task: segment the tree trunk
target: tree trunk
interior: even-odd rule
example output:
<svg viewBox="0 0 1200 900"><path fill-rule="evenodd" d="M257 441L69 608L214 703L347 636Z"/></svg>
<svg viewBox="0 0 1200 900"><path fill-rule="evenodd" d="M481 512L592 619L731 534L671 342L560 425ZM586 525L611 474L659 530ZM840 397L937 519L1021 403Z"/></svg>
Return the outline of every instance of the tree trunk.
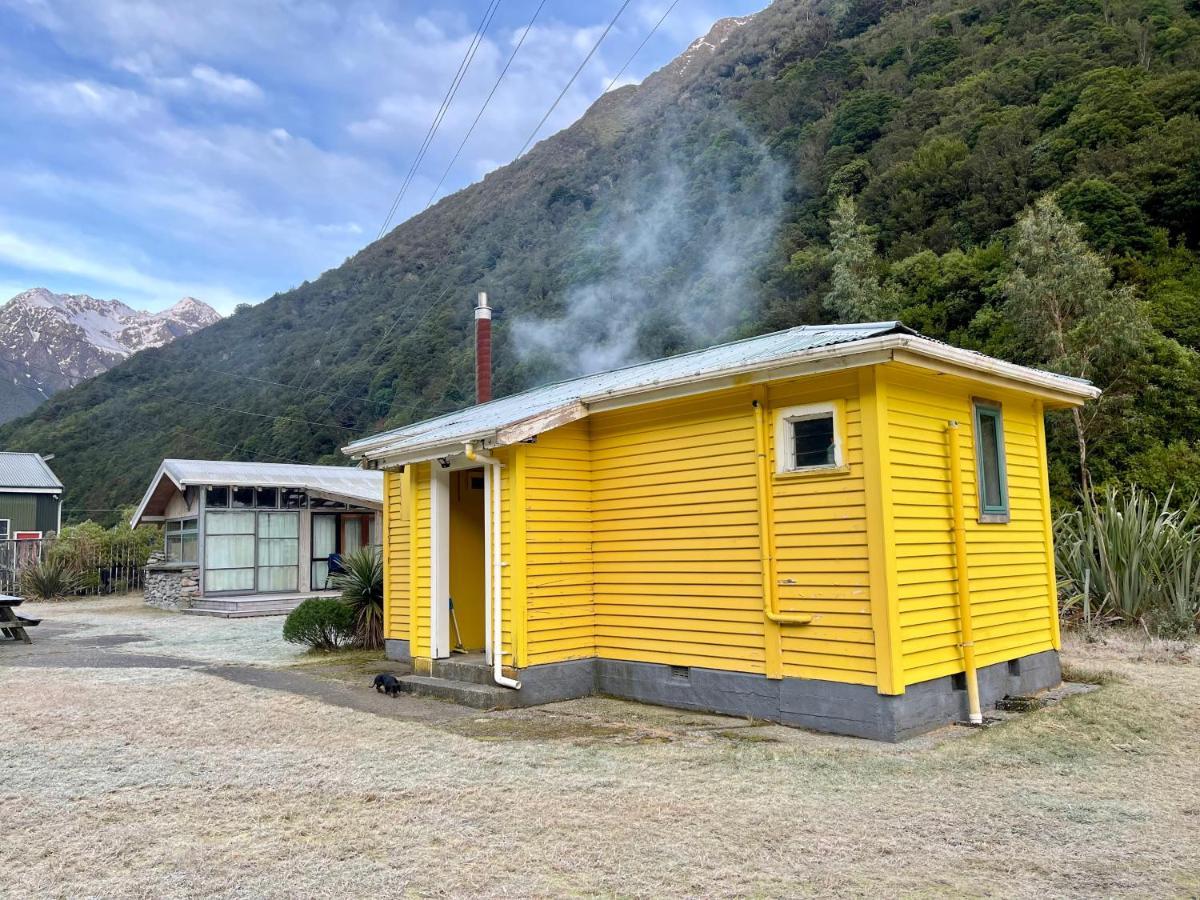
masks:
<svg viewBox="0 0 1200 900"><path fill-rule="evenodd" d="M1074 407L1072 414L1074 425L1076 431L1080 468L1081 487L1085 500L1090 502L1091 496L1091 480L1087 462L1087 446L1081 410Z"/></svg>

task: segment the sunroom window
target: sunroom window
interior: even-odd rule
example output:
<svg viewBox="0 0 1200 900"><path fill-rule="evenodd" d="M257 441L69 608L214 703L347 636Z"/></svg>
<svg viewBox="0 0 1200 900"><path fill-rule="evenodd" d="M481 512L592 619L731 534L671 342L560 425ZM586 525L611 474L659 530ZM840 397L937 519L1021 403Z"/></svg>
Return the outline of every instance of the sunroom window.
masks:
<svg viewBox="0 0 1200 900"><path fill-rule="evenodd" d="M1007 481L1002 411L999 405L986 402L975 402L975 446L976 450L980 522L1001 523L1009 521L1010 514Z"/></svg>
<svg viewBox="0 0 1200 900"><path fill-rule="evenodd" d="M196 563L198 559L198 539L197 518L169 520L165 523L165 550L167 559L172 562Z"/></svg>

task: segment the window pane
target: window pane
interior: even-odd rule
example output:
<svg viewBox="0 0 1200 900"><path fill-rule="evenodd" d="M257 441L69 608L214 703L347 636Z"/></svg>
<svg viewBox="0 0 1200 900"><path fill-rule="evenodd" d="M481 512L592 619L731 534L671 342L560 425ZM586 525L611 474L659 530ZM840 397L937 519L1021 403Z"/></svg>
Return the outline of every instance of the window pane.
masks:
<svg viewBox="0 0 1200 900"><path fill-rule="evenodd" d="M311 587L314 590L320 590L324 588L328 573L328 562L324 560L312 562Z"/></svg>
<svg viewBox="0 0 1200 900"><path fill-rule="evenodd" d="M794 468L834 465L836 460L834 444L834 426L832 414L793 422L794 458Z"/></svg>
<svg viewBox="0 0 1200 900"><path fill-rule="evenodd" d="M258 533L261 538L298 538L298 527L299 517L297 513L285 512L277 512L273 513L259 513Z"/></svg>
<svg viewBox="0 0 1200 900"><path fill-rule="evenodd" d="M260 567L258 571L258 591L293 591L297 590L298 572L296 566L286 567Z"/></svg>
<svg viewBox="0 0 1200 900"><path fill-rule="evenodd" d="M982 493L985 508L994 509L1002 509L1004 504L1001 486L999 422L996 414L980 412L980 448L982 455L982 474L983 478Z"/></svg>
<svg viewBox="0 0 1200 900"><path fill-rule="evenodd" d="M278 489L274 488L259 488L256 492L256 506L261 509L265 508L269 509L278 507Z"/></svg>
<svg viewBox="0 0 1200 900"><path fill-rule="evenodd" d="M281 507L288 509L299 509L305 507L305 494L301 490L285 488L281 490Z"/></svg>
<svg viewBox="0 0 1200 900"><path fill-rule="evenodd" d="M206 567L210 569L219 569L249 567L254 566L254 539L252 535L210 535L206 542Z"/></svg>
<svg viewBox="0 0 1200 900"><path fill-rule="evenodd" d="M178 561L182 560L182 539L179 535L169 534L166 537L165 551L166 549L166 557L168 561Z"/></svg>
<svg viewBox="0 0 1200 900"><path fill-rule="evenodd" d="M225 486L213 486L206 489L206 506L210 508L227 508L229 504L229 489Z"/></svg>
<svg viewBox="0 0 1200 900"><path fill-rule="evenodd" d="M254 568L249 568L241 569L207 570L205 574L205 592L233 591L254 591Z"/></svg>
<svg viewBox="0 0 1200 900"><path fill-rule="evenodd" d="M255 514L251 512L226 512L218 513L214 512L206 515L206 531L207 535L222 534L253 534L255 529Z"/></svg>
<svg viewBox="0 0 1200 900"><path fill-rule="evenodd" d="M186 534L182 537L181 546L181 561L194 563L198 562L198 540L194 530L190 535Z"/></svg>
<svg viewBox="0 0 1200 900"><path fill-rule="evenodd" d="M255 490L250 487L234 487L232 491L232 507L237 508L253 508Z"/></svg>
<svg viewBox="0 0 1200 900"><path fill-rule="evenodd" d="M312 520L313 530L313 544L312 555L314 559L326 558L336 551L336 544L337 528L336 517L331 515L314 515Z"/></svg>
<svg viewBox="0 0 1200 900"><path fill-rule="evenodd" d="M260 566L293 565L298 564L298 542L293 539L260 539L258 543L258 562Z"/></svg>

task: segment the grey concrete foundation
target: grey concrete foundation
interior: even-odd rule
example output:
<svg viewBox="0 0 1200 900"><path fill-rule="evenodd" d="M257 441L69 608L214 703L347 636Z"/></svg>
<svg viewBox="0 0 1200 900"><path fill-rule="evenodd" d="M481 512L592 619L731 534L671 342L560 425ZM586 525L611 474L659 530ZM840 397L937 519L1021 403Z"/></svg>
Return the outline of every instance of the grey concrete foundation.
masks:
<svg viewBox="0 0 1200 900"><path fill-rule="evenodd" d="M949 676L909 686L903 696L880 695L874 687L808 679L786 678L774 681L762 675L603 659L588 659L524 668L520 673L519 705L527 706L599 693L659 705L756 718L817 730L887 741L896 741L967 718L967 695L962 677ZM1057 652L1047 651L979 669L980 704L987 709L1006 696L1028 695L1061 683L1061 672Z"/></svg>
<svg viewBox="0 0 1200 900"><path fill-rule="evenodd" d="M385 639L385 654L388 659L401 662L411 663L412 659L410 649L410 644L408 640L391 639Z"/></svg>

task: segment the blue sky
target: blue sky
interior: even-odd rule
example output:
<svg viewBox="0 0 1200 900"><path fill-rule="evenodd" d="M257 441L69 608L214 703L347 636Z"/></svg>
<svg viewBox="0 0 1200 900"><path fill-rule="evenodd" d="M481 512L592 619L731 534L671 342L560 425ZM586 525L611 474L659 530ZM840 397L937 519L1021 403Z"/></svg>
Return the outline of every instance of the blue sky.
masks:
<svg viewBox="0 0 1200 900"><path fill-rule="evenodd" d="M484 12L486 0L433 3L312 0L0 0L0 302L30 286L119 298L141 308L159 309L190 293L228 313L237 302L254 302L320 274L374 239ZM549 0L448 180L442 196L511 160L623 1ZM395 221L422 209L539 1L503 0ZM541 133L542 138L575 120L603 90L669 5L670 0L631 0L619 21ZM681 0L619 82L638 81L673 57L721 17L756 12L767 0Z"/></svg>

